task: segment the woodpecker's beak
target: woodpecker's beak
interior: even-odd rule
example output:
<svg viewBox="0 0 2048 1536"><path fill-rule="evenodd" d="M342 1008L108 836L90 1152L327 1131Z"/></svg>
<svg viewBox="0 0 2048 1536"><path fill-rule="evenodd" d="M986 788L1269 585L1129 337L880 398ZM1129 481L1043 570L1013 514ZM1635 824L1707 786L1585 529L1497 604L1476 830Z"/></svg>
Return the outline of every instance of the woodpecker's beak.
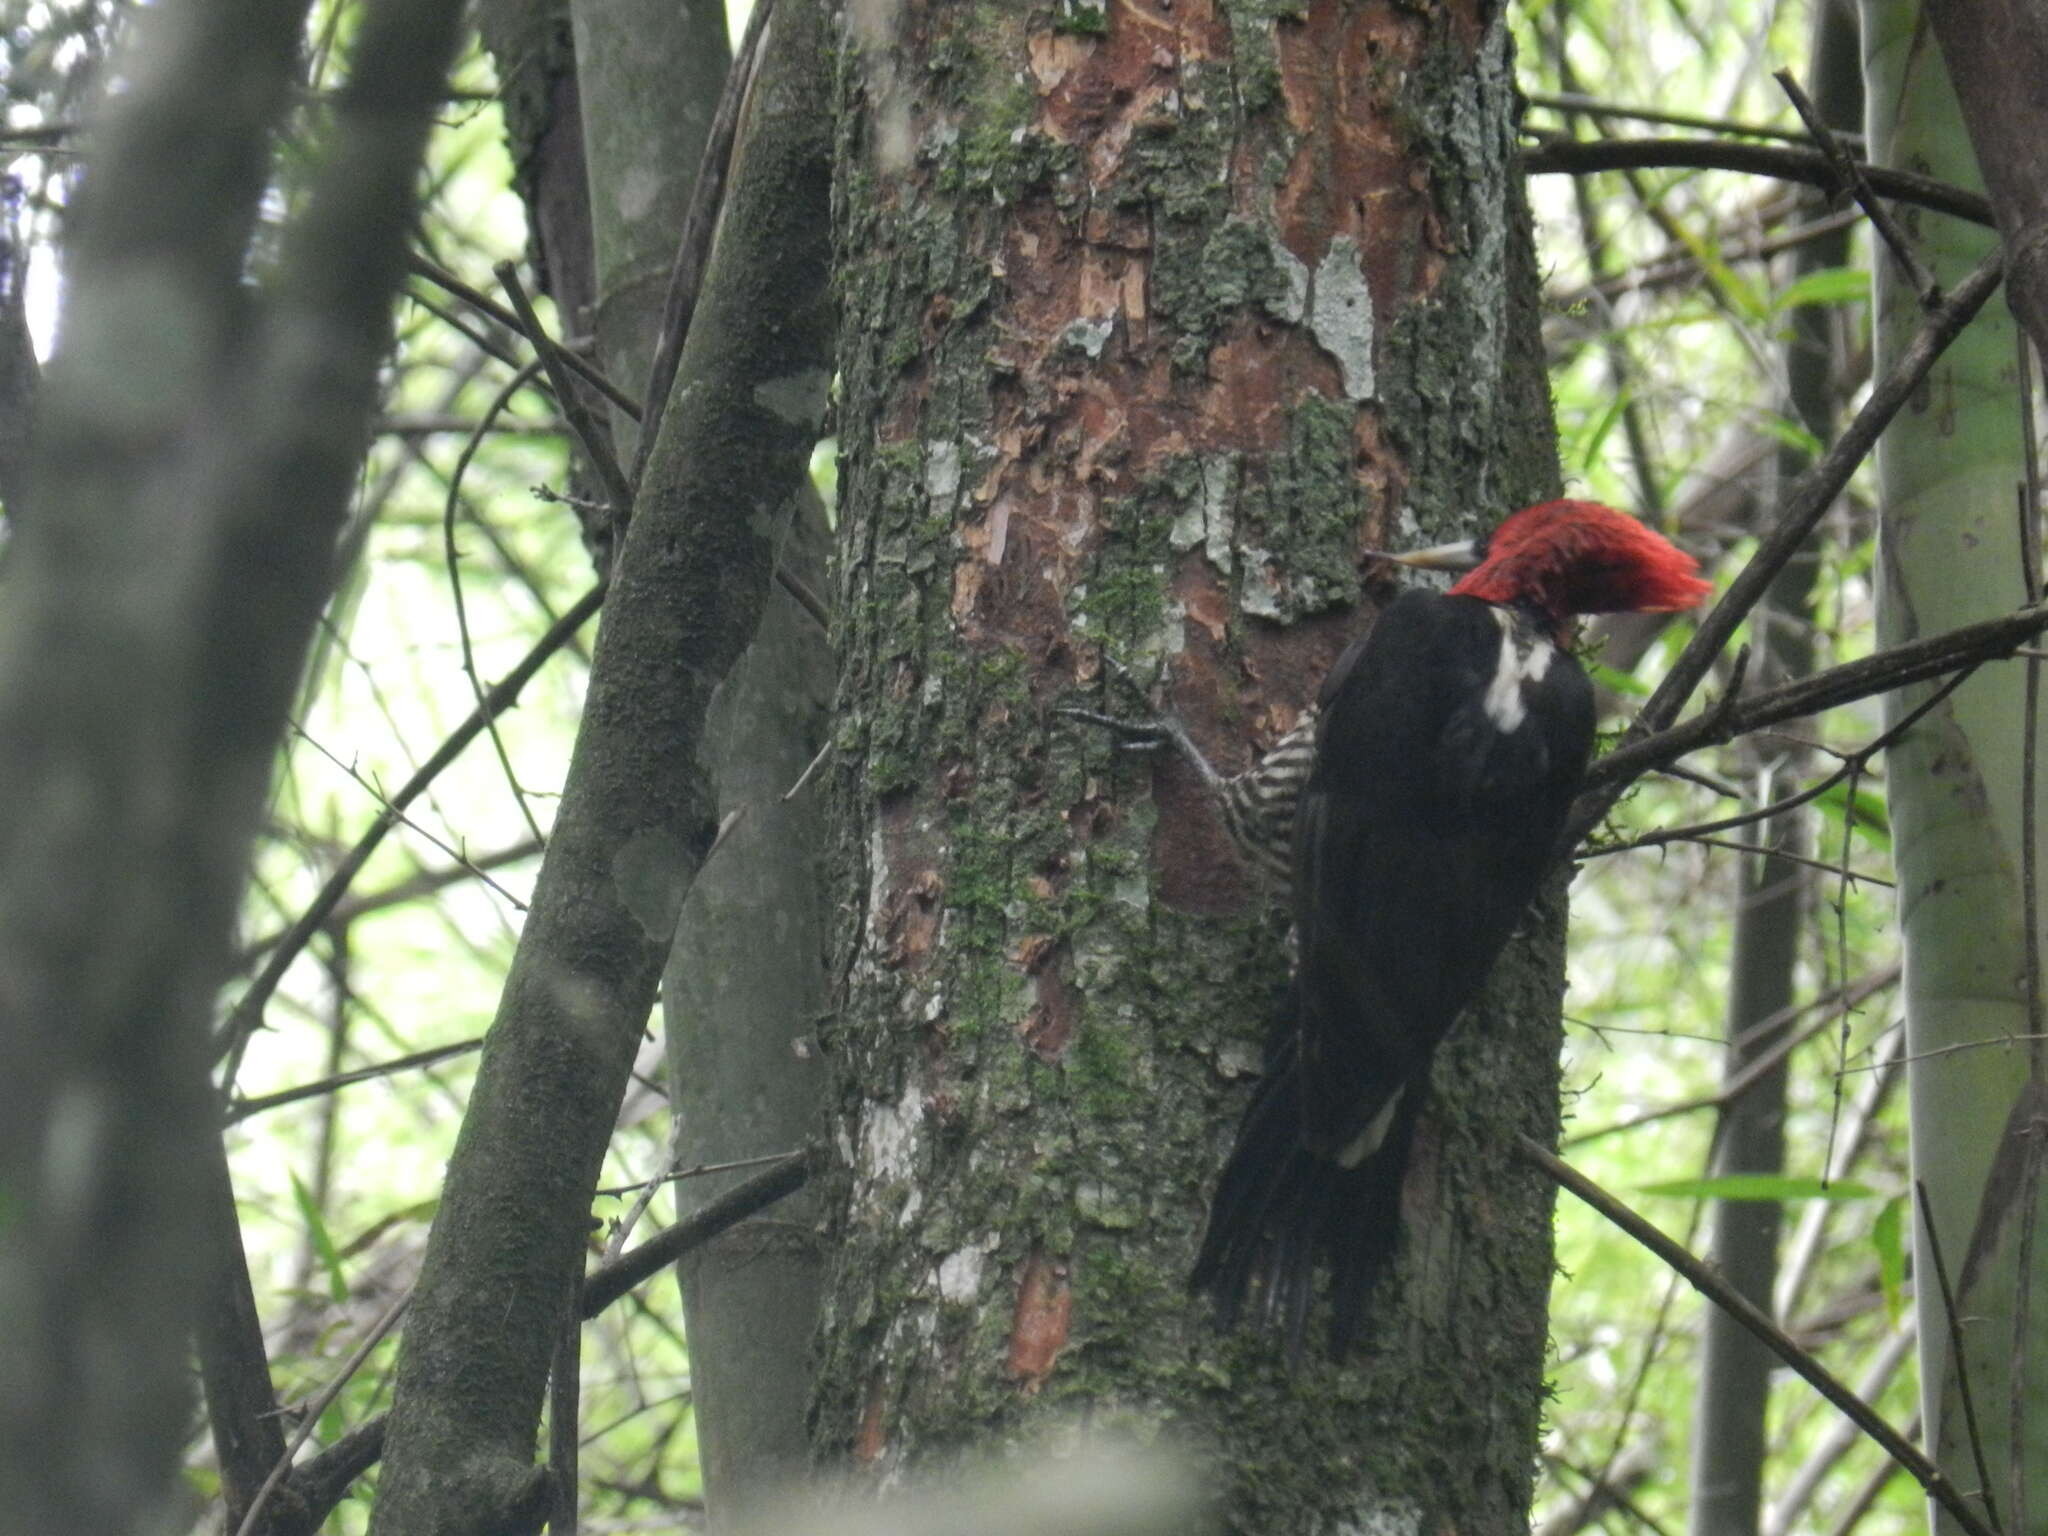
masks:
<svg viewBox="0 0 2048 1536"><path fill-rule="evenodd" d="M1467 572L1481 564L1482 557L1477 541L1467 541L1406 552L1366 551L1367 556L1419 569L1456 572Z"/></svg>

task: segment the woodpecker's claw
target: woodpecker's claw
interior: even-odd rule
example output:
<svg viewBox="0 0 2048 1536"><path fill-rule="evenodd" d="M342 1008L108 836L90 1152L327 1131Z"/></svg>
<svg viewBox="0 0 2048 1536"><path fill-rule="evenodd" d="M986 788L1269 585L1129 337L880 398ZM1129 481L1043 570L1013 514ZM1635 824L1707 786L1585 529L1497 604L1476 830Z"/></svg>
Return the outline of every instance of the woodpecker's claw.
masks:
<svg viewBox="0 0 2048 1536"><path fill-rule="evenodd" d="M1100 728L1111 734L1120 750L1139 752L1153 751L1172 742L1172 736L1158 720L1128 720L1075 706L1061 706L1054 711L1058 715Z"/></svg>
<svg viewBox="0 0 2048 1536"><path fill-rule="evenodd" d="M1223 780L1193 740L1181 721L1169 711L1153 710L1147 691L1123 663L1104 652L1101 658L1104 668L1131 692L1150 715L1142 720L1125 719L1075 706L1061 706L1055 713L1111 732L1121 750L1149 752L1170 745L1188 762L1209 789L1220 792ZM1161 682L1166 678L1162 667Z"/></svg>

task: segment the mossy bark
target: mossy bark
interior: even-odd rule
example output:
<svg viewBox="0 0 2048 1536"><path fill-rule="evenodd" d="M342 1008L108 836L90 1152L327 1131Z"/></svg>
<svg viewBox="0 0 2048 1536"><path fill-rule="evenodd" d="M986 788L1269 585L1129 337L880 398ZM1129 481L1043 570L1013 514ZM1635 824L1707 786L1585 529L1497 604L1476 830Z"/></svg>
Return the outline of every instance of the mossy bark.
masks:
<svg viewBox="0 0 2048 1536"><path fill-rule="evenodd" d="M1443 1055L1406 1200L1407 1247L1353 1361L1284 1372L1269 1340L1217 1337L1183 1281L1286 962L1282 921L1249 890L1191 776L1175 761L1138 765L1052 714L1062 700L1129 708L1102 680L1105 652L1150 677L1168 662L1166 700L1227 772L1292 725L1338 650L1385 594L1360 584L1360 549L1473 531L1556 485L1527 229L1512 159L1513 94L1503 18L1482 5L1182 3L1166 7L855 7L842 72L837 212L842 303L842 688L838 748L836 1115L844 1211L815 1422L820 1451L882 1475L971 1443L1013 1443L1050 1419L1189 1443L1236 1530L1525 1530L1543 1377L1551 1194L1510 1160L1512 1135L1555 1136L1562 910L1549 900Z"/></svg>

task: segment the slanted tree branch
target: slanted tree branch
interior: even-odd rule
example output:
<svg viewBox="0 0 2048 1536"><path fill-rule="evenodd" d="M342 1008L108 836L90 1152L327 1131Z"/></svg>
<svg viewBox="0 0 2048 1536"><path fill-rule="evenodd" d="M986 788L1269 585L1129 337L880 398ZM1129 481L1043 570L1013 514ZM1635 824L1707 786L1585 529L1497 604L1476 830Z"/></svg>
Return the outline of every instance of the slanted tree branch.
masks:
<svg viewBox="0 0 2048 1536"><path fill-rule="evenodd" d="M824 1158L819 1148L808 1148L783 1158L729 1190L699 1210L592 1272L584 1281L578 1304L580 1317L587 1322L685 1255L804 1186L819 1170ZM371 1419L289 1474L289 1490L294 1507L303 1509L313 1529L344 1496L350 1484L382 1456L389 1419L382 1415Z"/></svg>
<svg viewBox="0 0 2048 1536"><path fill-rule="evenodd" d="M1732 1317L1862 1429L1972 1536L1996 1536L1981 1514L1934 1463L1857 1394L1813 1358L1750 1301L1728 1285L1715 1270L1570 1165L1524 1135L1515 1140L1518 1154L1649 1250L1708 1299Z"/></svg>

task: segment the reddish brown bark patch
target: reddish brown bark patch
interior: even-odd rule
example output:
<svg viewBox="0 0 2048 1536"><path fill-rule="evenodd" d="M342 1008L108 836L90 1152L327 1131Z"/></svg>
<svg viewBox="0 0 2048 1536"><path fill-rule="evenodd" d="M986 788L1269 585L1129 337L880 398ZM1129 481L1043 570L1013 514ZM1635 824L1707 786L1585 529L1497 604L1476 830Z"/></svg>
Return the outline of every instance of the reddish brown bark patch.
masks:
<svg viewBox="0 0 2048 1536"><path fill-rule="evenodd" d="M1277 27L1279 69L1287 114L1303 144L1276 190L1274 206L1284 244L1313 270L1337 237L1351 235L1366 256L1365 273L1375 300L1375 324L1389 320L1391 295L1407 302L1435 287L1444 245L1428 181L1414 166L1406 134L1396 116L1397 95L1385 83L1408 76L1426 57L1435 10L1389 6L1358 7L1333 0L1315 0L1298 23Z"/></svg>
<svg viewBox="0 0 2048 1536"><path fill-rule="evenodd" d="M1049 1256L1034 1246L1021 1268L1007 1367L1028 1395L1035 1394L1049 1378L1069 1339L1072 1305L1068 1263L1062 1258Z"/></svg>
<svg viewBox="0 0 2048 1536"><path fill-rule="evenodd" d="M884 1426L887 1386L885 1374L877 1373L870 1381L856 1438L852 1449L855 1460L862 1465L872 1465L878 1462L888 1449Z"/></svg>
<svg viewBox="0 0 2048 1536"><path fill-rule="evenodd" d="M882 963L892 969L919 969L929 960L943 916L944 885L930 850L921 847L913 826L910 798L900 796L884 802L879 812L882 857L885 862L882 899L871 920Z"/></svg>
<svg viewBox="0 0 2048 1536"><path fill-rule="evenodd" d="M1013 949L1012 959L1033 981L1035 1001L1019 1025L1019 1034L1029 1049L1047 1064L1057 1063L1073 1035L1078 1010L1076 997L1062 974L1061 963L1068 949L1065 944L1050 934L1029 935Z"/></svg>

